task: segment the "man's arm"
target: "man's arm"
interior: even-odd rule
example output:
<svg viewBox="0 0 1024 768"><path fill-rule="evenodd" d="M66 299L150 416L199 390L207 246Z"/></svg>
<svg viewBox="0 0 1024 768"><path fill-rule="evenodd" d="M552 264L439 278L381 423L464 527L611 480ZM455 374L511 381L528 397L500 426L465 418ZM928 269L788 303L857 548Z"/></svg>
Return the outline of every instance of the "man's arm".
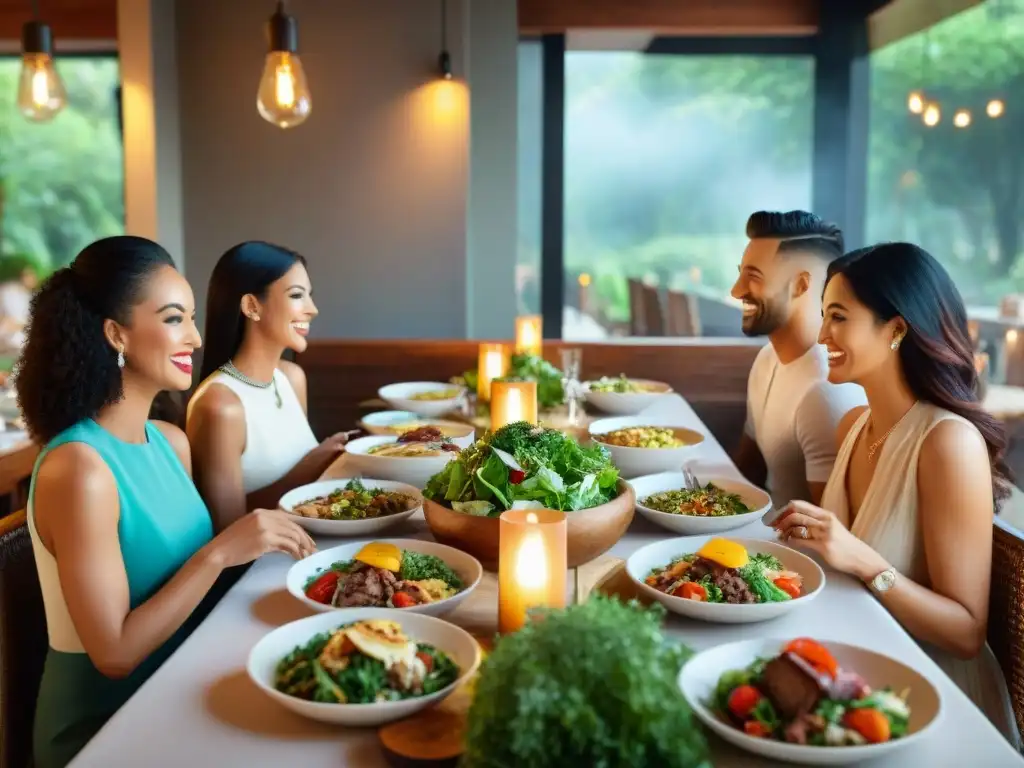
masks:
<svg viewBox="0 0 1024 768"><path fill-rule="evenodd" d="M748 410L745 426L737 449L733 458L734 463L745 478L754 485L762 488L767 481L767 468L766 463L754 436L754 431L751 414Z"/></svg>
<svg viewBox="0 0 1024 768"><path fill-rule="evenodd" d="M823 493L832 471L839 448L836 437L840 424L846 414L867 402L861 386L851 384L837 385L822 382L809 389L797 409L795 422L797 438L804 456L806 478L810 493L809 501L816 505L820 504Z"/></svg>

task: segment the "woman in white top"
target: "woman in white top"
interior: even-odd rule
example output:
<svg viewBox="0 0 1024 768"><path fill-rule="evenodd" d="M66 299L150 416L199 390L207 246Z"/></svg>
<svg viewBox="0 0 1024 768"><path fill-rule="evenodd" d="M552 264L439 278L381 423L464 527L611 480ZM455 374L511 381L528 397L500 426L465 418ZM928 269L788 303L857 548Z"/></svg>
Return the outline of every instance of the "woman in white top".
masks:
<svg viewBox="0 0 1024 768"><path fill-rule="evenodd" d="M914 245L892 242L850 253L830 265L823 300L824 318L819 339L829 350L829 381L862 384L869 404L848 413L839 427L840 450L819 507L803 502L791 502L775 524L784 539L819 552L832 568L859 577L901 624L1018 749L1021 744L1005 682L986 640L995 508L1009 492L1002 455L1006 440L1001 425L977 402L977 379L964 304L949 276L931 255Z"/></svg>
<svg viewBox="0 0 1024 768"><path fill-rule="evenodd" d="M286 248L263 242L245 242L226 251L213 270L208 291L205 351L201 371L201 381L188 406L185 429L192 447L197 486L212 514L216 531L222 529L254 507L276 508L281 495L296 487L316 480L344 448L344 434L335 435L318 444L306 417L306 379L300 367L281 358L285 350L305 351L310 322L317 314L304 258Z"/></svg>

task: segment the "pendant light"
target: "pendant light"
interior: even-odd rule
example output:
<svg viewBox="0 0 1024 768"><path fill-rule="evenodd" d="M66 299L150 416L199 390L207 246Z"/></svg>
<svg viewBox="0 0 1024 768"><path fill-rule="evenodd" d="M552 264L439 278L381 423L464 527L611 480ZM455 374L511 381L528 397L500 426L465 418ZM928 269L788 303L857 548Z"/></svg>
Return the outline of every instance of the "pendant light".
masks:
<svg viewBox="0 0 1024 768"><path fill-rule="evenodd" d="M267 121L282 128L297 126L307 119L311 111L311 98L304 71L298 55L298 29L296 19L286 13L284 0L279 0L275 12L268 21L266 27L269 48L258 90L257 103L259 113Z"/></svg>
<svg viewBox="0 0 1024 768"><path fill-rule="evenodd" d="M39 20L38 4L33 0L33 19L24 24L22 32L22 66L19 80L17 98L18 108L25 117L36 122L43 122L52 119L66 104L66 92L62 81L54 66L52 34L48 25Z"/></svg>
<svg viewBox="0 0 1024 768"><path fill-rule="evenodd" d="M441 0L441 52L439 56L439 70L443 79L450 80L453 78L450 55L447 49L447 0Z"/></svg>

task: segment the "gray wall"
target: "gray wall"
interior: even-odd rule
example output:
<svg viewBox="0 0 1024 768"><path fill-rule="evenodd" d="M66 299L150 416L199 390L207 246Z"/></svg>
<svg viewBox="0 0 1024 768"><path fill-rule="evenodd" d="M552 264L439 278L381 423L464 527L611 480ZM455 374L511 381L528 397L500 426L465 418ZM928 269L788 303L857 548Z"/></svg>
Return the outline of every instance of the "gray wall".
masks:
<svg viewBox="0 0 1024 768"><path fill-rule="evenodd" d="M440 46L440 0L292 0L288 10L299 20L300 54L312 92L313 110L305 124L284 131L261 119L254 100L265 53L264 24L275 3L250 0L177 0L177 28L185 265L202 313L208 276L221 252L243 239L267 239L292 247L308 257L320 316L312 330L313 337L436 338L511 333L515 299L511 277L515 256L515 167L516 21L513 0L450 0L447 39L457 77L474 87L470 119L465 84L439 90L435 68ZM470 300L485 284L493 292L487 306ZM470 206L470 175L476 196Z"/></svg>

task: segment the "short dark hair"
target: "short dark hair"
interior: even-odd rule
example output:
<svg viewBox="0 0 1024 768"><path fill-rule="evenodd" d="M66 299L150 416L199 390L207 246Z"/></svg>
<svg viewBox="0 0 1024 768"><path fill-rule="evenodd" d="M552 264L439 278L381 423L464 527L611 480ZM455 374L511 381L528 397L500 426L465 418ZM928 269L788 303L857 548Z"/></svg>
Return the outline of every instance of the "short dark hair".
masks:
<svg viewBox="0 0 1024 768"><path fill-rule="evenodd" d="M123 325L128 325L132 308L141 301L148 280L158 268L175 266L172 258L163 247L145 238L132 236L115 236L98 240L84 248L69 266L57 270L42 286L32 300L26 341L15 374L19 404L30 435L44 445L64 430L85 419L95 417L101 409L119 401L123 395L121 370L117 363L117 353L104 336L103 325L108 317Z"/></svg>
<svg viewBox="0 0 1024 768"><path fill-rule="evenodd" d="M776 238L780 240L778 252L809 251L831 262L844 254L844 239L841 229L836 225L812 213L800 210L793 210L787 212L757 211L749 217L746 227L747 237L751 239Z"/></svg>

